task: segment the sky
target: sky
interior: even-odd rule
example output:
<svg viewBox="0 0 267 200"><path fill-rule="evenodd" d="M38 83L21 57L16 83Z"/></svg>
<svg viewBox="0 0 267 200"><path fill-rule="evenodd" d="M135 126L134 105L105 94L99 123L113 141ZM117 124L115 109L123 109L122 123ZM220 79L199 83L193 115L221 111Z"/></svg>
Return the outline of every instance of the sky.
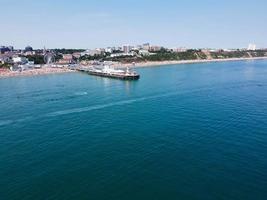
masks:
<svg viewBox="0 0 267 200"><path fill-rule="evenodd" d="M1 20L0 33L0 45L12 45L16 48L23 48L28 45L34 48L80 48L91 48L140 44L147 43L169 47L206 48L238 48L247 47L249 43L254 43L259 47L267 47L267 0L225 0L221 1L217 0L74 0L0 0L0 16Z"/></svg>

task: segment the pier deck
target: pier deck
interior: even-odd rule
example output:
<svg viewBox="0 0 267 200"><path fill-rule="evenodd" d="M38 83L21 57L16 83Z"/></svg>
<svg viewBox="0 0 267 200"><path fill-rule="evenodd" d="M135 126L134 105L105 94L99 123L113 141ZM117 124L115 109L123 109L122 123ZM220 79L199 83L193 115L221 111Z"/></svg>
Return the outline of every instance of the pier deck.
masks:
<svg viewBox="0 0 267 200"><path fill-rule="evenodd" d="M89 74L90 75L98 76L103 77L118 79L125 80L138 80L140 77L140 75L136 73L132 72L134 73L109 73L99 72L92 70L88 69L84 69L80 68L81 69L76 69L77 71Z"/></svg>

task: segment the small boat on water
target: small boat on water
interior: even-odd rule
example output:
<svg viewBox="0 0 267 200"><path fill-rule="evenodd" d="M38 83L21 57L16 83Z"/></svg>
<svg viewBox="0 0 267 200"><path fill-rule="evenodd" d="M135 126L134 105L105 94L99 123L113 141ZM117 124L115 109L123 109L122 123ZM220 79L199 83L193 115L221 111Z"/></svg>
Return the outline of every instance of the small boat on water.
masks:
<svg viewBox="0 0 267 200"><path fill-rule="evenodd" d="M79 71L85 72L91 75L99 76L104 77L121 79L126 80L138 80L140 77L140 75L134 71L130 70L128 66L126 69L127 70L116 69L113 67L108 65L104 65L100 70L100 68L92 67L88 69L80 69Z"/></svg>

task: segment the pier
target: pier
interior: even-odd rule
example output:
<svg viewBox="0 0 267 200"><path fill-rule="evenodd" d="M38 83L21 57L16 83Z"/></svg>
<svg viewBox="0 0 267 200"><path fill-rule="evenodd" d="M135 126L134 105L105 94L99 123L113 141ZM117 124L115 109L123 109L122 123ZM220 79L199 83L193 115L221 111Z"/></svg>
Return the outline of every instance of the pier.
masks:
<svg viewBox="0 0 267 200"><path fill-rule="evenodd" d="M111 78L125 80L137 80L141 77L140 76L138 73L129 71L129 69L128 69L125 71L121 70L117 70L109 68L109 66L105 66L104 69L98 70L99 69L89 68L77 68L76 70L80 72L87 73L87 74L97 76Z"/></svg>

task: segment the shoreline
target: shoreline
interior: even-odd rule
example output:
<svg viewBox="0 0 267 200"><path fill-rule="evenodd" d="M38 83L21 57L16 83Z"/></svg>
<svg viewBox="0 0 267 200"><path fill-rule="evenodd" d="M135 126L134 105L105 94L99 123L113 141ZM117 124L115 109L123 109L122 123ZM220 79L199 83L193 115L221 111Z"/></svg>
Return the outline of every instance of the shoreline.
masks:
<svg viewBox="0 0 267 200"><path fill-rule="evenodd" d="M15 71L11 71L7 69L0 69L0 79L3 78L20 77L35 76L46 75L53 74L57 74L73 72L74 71L66 68L54 68L48 67L50 68L46 68L36 69L28 70L20 72Z"/></svg>
<svg viewBox="0 0 267 200"><path fill-rule="evenodd" d="M232 58L222 59L200 60L189 60L171 61L151 61L139 63L136 63L134 67L133 66L132 64L123 64L119 66L123 67L126 67L141 68L157 66L171 65L186 64L191 64L204 63L221 62L241 61L245 61L260 60L267 60L267 57L254 57L250 58Z"/></svg>
<svg viewBox="0 0 267 200"><path fill-rule="evenodd" d="M204 63L221 62L242 61L263 60L267 60L267 57L254 57L250 58L235 58L221 59L201 60L190 60L170 61L152 61L136 63L134 67L132 63L114 65L114 67L122 68L129 67L135 68L138 69L138 68L153 67L169 65L190 64ZM75 72L75 71L70 69L64 68L43 68L39 69L35 69L19 72L15 72L11 71L8 69L0 69L0 78L4 78L24 76L33 76L44 75L53 74L64 73Z"/></svg>

